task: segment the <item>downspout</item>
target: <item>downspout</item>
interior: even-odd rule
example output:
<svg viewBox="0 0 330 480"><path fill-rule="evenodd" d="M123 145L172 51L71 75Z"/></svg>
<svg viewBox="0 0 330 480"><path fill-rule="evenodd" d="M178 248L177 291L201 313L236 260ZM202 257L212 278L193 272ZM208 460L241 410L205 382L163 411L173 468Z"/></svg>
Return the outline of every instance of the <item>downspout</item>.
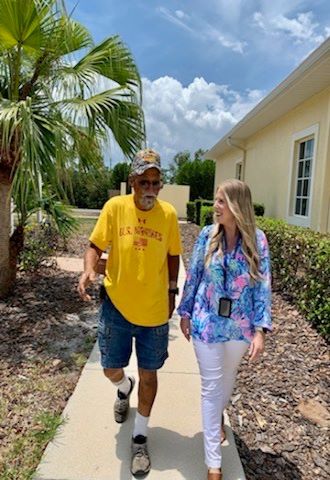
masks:
<svg viewBox="0 0 330 480"><path fill-rule="evenodd" d="M243 153L242 165L243 167L243 176L242 180L244 181L245 179L245 175L246 157L246 149L245 149L239 145L234 143L233 142L230 136L226 140L227 145L228 145L231 147L239 149L244 152Z"/></svg>

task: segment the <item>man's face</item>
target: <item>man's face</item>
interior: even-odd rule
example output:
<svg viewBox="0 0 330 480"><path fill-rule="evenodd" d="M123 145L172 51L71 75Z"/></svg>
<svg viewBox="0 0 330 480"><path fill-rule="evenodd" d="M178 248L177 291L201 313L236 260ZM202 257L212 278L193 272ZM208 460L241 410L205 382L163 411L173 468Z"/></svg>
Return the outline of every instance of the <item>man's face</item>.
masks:
<svg viewBox="0 0 330 480"><path fill-rule="evenodd" d="M152 209L154 205L159 192L162 187L161 176L159 170L155 168L150 168L141 175L136 175L132 180L132 186L134 189L134 196L136 204L140 209L144 210L148 210Z"/></svg>

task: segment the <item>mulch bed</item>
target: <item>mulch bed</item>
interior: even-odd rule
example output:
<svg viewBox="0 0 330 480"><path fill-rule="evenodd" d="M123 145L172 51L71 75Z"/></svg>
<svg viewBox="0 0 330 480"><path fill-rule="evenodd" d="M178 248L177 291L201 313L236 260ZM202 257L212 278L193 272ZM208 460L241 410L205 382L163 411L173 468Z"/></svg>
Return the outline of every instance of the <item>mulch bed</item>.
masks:
<svg viewBox="0 0 330 480"><path fill-rule="evenodd" d="M313 478L324 480L329 478L330 472L326 460L328 438L325 424L329 421L320 415L313 422L306 418L313 410L326 405L328 387L327 378L328 357L326 343L310 326L293 307L278 295L274 294L273 310L274 332L267 340L267 351L261 362L249 365L245 359L241 367L229 412L239 451L248 480L303 480ZM78 274L64 272L50 266L32 276L20 275L13 295L0 305L0 479L5 468L14 467L18 469L29 451L14 453L11 446L30 431L38 428L37 415L42 412L61 413L78 380L80 372L94 343L96 331L97 293L98 286L93 287L94 300L88 304L81 301L76 292ZM186 266L200 228L192 224L182 224L181 228L184 247L184 261ZM76 235L70 240L66 254L80 256L89 241ZM302 413L298 408L304 400L313 400L314 404Z"/></svg>
<svg viewBox="0 0 330 480"><path fill-rule="evenodd" d="M32 443L25 439L33 432L37 432L42 427L39 420L40 414L57 415L61 413L77 382L82 368L95 341L97 321L96 316L97 300L93 301L87 305L79 299L76 289L79 275L61 271L51 266L43 269L31 276L19 274L14 292L5 302L0 303L0 478L17 479L27 478L26 467L34 453ZM94 294L97 299L97 286L94 286Z"/></svg>

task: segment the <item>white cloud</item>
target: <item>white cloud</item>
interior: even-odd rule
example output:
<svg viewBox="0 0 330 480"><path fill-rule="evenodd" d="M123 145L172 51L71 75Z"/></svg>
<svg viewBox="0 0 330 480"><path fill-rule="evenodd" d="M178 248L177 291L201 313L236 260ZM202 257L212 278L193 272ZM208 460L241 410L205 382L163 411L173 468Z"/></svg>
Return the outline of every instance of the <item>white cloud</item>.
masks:
<svg viewBox="0 0 330 480"><path fill-rule="evenodd" d="M188 31L194 34L194 30L185 23L182 19L186 17L184 14L184 12L180 11L175 12L175 14L174 14L164 7L158 7L157 10L160 15L167 20L183 29ZM177 12L180 12L178 16Z"/></svg>
<svg viewBox="0 0 330 480"><path fill-rule="evenodd" d="M177 17L181 19L185 17L186 16L184 12L181 10L176 10L175 13Z"/></svg>
<svg viewBox="0 0 330 480"><path fill-rule="evenodd" d="M209 43L210 40L219 43L220 45L233 51L242 54L247 43L234 38L233 34L227 34L225 33L217 27L212 26L210 22L206 21L199 15L188 15L180 10L176 10L174 14L168 9L164 7L158 7L157 11L167 20L188 32L202 41Z"/></svg>
<svg viewBox="0 0 330 480"><path fill-rule="evenodd" d="M295 43L300 43L304 41L308 41L313 43L318 44L324 41L325 37L317 32L319 27L319 23L313 21L314 16L312 12L311 11L303 13L298 13L296 17L290 18L282 14L278 14L274 16L264 14L260 12L255 12L253 15L253 19L256 25L268 33L274 35L281 35L285 34L294 39Z"/></svg>
<svg viewBox="0 0 330 480"><path fill-rule="evenodd" d="M213 42L219 42L223 47L228 48L234 52L240 53L244 53L244 49L248 44L232 38L232 35L228 36L226 35L218 28L213 27L210 23L206 22L200 21L199 31L203 33L204 38Z"/></svg>
<svg viewBox="0 0 330 480"><path fill-rule="evenodd" d="M311 11L306 13L299 13L296 18L290 19L282 15L280 15L274 19L274 26L280 30L288 32L290 36L299 41L309 39L318 42L320 41L320 36L315 33L315 31L319 24L317 23L313 23L313 15Z"/></svg>
<svg viewBox="0 0 330 480"><path fill-rule="evenodd" d="M195 151L199 148L208 149L228 131L251 109L260 101L264 93L257 90L252 90L240 93L230 89L225 85L218 85L212 82L208 82L202 77L194 79L188 86L184 86L176 79L166 76L152 81L143 77L144 106L147 134L149 145L159 150L166 166L177 152L184 150Z"/></svg>
<svg viewBox="0 0 330 480"><path fill-rule="evenodd" d="M243 54L244 48L246 45L247 47L247 42L241 42L237 41L233 42L221 36L219 36L219 40L222 45L233 50L235 52L237 52Z"/></svg>
<svg viewBox="0 0 330 480"><path fill-rule="evenodd" d="M255 22L257 26L258 26L264 30L266 30L266 26L264 18L264 15L260 12L255 12L253 15L253 19Z"/></svg>

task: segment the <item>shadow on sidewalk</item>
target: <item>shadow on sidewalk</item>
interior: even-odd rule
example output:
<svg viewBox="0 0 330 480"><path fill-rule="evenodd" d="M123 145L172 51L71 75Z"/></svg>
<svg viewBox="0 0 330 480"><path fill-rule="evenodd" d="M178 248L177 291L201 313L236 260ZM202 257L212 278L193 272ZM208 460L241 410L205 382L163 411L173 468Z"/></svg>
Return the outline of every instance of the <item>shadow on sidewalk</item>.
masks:
<svg viewBox="0 0 330 480"><path fill-rule="evenodd" d="M149 450L152 466L152 472L168 471L169 479L171 479L171 471L180 472L183 479L198 480L205 477L206 471L203 455L203 443L202 432L198 432L192 437L182 435L174 431L159 427L150 427L148 436ZM115 437L117 441L116 448L116 452L118 459L122 462L119 480L126 480L131 477L129 470L130 447L131 443L132 427L130 423L124 423ZM131 414L134 418L136 409L132 409Z"/></svg>
<svg viewBox="0 0 330 480"><path fill-rule="evenodd" d="M235 440L240 456L246 476L246 480L302 480L302 477L296 465L289 460L285 458L281 454L273 455L269 453L265 453L258 449L250 449L241 438L234 434Z"/></svg>

